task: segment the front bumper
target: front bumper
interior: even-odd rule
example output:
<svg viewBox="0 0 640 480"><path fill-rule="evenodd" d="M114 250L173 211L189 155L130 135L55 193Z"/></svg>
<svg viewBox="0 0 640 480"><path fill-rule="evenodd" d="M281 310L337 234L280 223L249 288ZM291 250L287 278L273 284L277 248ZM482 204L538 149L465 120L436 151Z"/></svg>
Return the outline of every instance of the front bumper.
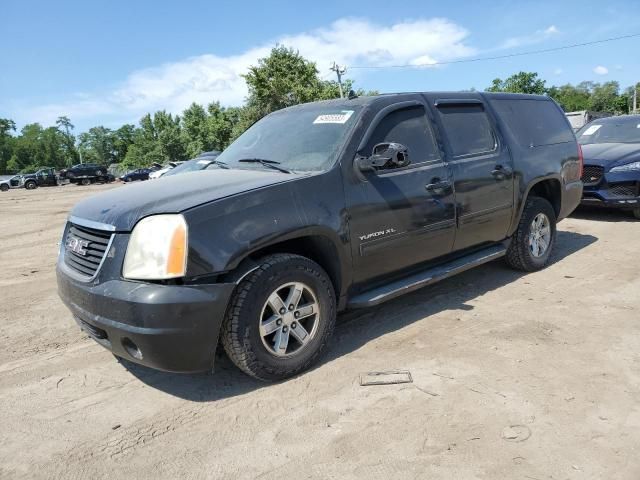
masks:
<svg viewBox="0 0 640 480"><path fill-rule="evenodd" d="M629 210L630 209L635 209L640 207L640 172L636 171L629 171L627 172L606 172L593 184L586 183L584 187L581 205L612 208Z"/></svg>
<svg viewBox="0 0 640 480"><path fill-rule="evenodd" d="M178 286L134 282L117 279L90 283L78 281L66 274L64 265L57 267L58 292L62 300L71 311L78 324L95 340L117 356L156 369L174 372L198 372L212 369L220 328L235 284L217 284Z"/></svg>

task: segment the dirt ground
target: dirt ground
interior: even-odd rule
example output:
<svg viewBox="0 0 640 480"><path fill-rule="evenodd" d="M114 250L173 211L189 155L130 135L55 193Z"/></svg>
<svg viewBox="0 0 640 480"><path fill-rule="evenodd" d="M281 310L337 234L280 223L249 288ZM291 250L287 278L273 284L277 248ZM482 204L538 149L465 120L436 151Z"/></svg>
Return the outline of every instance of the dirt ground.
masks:
<svg viewBox="0 0 640 480"><path fill-rule="evenodd" d="M0 193L0 478L187 478L213 478L520 479L639 479L640 467L640 223L621 213L580 212L560 224L553 264L544 271L526 275L509 270L500 260L381 306L340 316L331 350L314 370L279 385L264 385L245 376L221 355L214 375L179 375L162 373L115 360L110 353L82 334L57 296L54 270L59 239L69 208L80 199L103 189L131 187L110 185L83 187L70 186ZM359 386L360 373L392 369L410 370L414 383L384 386Z"/></svg>

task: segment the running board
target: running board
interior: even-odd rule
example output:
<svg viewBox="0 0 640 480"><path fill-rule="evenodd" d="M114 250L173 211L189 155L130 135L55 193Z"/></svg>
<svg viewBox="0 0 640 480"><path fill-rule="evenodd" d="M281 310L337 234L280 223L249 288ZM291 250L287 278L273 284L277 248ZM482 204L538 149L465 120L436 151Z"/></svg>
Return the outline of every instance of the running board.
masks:
<svg viewBox="0 0 640 480"><path fill-rule="evenodd" d="M448 263L437 266L395 281L389 284L366 291L352 298L347 304L347 308L356 308L371 307L447 278L475 267L505 256L507 250L505 245L498 244L456 259Z"/></svg>

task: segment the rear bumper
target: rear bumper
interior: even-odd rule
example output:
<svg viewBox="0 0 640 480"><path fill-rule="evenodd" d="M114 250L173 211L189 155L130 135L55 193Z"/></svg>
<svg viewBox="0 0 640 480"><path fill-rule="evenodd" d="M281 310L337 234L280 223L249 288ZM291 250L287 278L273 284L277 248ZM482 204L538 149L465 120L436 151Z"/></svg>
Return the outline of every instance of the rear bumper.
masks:
<svg viewBox="0 0 640 480"><path fill-rule="evenodd" d="M156 369L174 372L195 372L212 369L220 328L235 284L217 284L186 286L171 286L116 280L112 280L97 284L76 281L58 267L57 271L58 291L61 299L71 311L76 321L93 339L119 357Z"/></svg>

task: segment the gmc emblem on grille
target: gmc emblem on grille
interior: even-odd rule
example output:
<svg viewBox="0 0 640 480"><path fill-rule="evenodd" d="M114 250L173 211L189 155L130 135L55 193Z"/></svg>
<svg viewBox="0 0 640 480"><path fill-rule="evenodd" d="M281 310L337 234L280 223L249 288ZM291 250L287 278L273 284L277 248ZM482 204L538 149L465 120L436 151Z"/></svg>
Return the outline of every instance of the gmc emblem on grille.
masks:
<svg viewBox="0 0 640 480"><path fill-rule="evenodd" d="M89 243L88 241L80 239L74 236L68 235L65 244L65 248L77 254L82 256L86 256L87 252L86 248L88 247Z"/></svg>

